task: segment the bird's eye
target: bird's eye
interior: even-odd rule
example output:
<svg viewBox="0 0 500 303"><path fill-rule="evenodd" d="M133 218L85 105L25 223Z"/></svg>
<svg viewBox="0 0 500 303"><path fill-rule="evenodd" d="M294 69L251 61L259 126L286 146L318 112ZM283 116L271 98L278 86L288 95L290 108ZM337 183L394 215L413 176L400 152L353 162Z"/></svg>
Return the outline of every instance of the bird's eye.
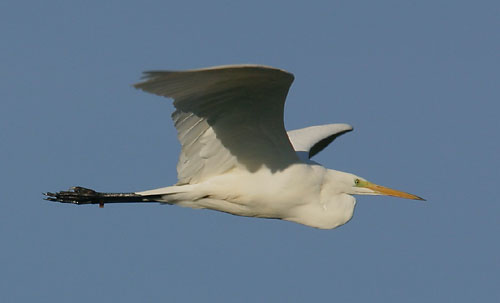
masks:
<svg viewBox="0 0 500 303"><path fill-rule="evenodd" d="M354 185L358 185L360 182L360 180L359 179L355 179L354 183L356 184Z"/></svg>

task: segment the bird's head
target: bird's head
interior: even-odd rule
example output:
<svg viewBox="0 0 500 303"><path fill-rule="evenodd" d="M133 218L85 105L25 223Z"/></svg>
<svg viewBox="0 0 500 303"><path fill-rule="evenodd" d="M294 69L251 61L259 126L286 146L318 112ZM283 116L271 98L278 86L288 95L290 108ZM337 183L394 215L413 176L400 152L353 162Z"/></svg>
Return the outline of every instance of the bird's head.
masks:
<svg viewBox="0 0 500 303"><path fill-rule="evenodd" d="M358 176L352 174L335 171L335 181L340 190L340 191L353 195L382 195L398 197L407 199L420 200L426 200L418 196L401 191L375 184L365 179Z"/></svg>

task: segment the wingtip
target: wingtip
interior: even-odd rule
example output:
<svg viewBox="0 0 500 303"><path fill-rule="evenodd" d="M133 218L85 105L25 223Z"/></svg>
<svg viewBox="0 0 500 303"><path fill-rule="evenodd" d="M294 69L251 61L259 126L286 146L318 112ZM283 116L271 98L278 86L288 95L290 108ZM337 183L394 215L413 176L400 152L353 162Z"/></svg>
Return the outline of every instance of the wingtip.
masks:
<svg viewBox="0 0 500 303"><path fill-rule="evenodd" d="M345 123L340 123L340 125L344 126L344 130L345 132L349 132L354 130L354 128L351 124Z"/></svg>
<svg viewBox="0 0 500 303"><path fill-rule="evenodd" d="M131 85L133 87L137 89L143 89L142 86L147 82L153 78L154 71L145 71L141 73L140 81Z"/></svg>

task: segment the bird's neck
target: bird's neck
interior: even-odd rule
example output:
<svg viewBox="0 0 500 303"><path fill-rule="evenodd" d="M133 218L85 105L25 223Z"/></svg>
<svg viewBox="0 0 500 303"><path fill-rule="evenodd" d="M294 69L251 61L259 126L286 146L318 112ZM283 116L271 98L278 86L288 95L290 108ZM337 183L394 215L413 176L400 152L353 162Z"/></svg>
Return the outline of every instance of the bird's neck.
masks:
<svg viewBox="0 0 500 303"><path fill-rule="evenodd" d="M322 183L319 190L317 198L311 200L306 204L299 207L293 213L293 217L284 219L306 225L322 229L331 229L342 225L346 223L352 218L356 201L354 197L345 192L345 186L341 183L346 178L341 178L347 173L331 170L327 170L323 177Z"/></svg>

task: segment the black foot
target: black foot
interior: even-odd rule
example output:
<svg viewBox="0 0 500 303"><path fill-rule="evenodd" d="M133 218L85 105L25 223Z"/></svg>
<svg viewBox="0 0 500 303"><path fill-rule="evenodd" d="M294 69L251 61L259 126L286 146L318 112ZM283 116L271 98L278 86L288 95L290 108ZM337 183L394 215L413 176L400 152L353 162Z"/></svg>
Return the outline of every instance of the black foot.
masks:
<svg viewBox="0 0 500 303"><path fill-rule="evenodd" d="M102 194L95 191L91 189L80 187L73 187L68 191L62 191L55 193L48 192L43 194L46 196L45 200L59 202L63 203L84 204L101 204L102 198Z"/></svg>

